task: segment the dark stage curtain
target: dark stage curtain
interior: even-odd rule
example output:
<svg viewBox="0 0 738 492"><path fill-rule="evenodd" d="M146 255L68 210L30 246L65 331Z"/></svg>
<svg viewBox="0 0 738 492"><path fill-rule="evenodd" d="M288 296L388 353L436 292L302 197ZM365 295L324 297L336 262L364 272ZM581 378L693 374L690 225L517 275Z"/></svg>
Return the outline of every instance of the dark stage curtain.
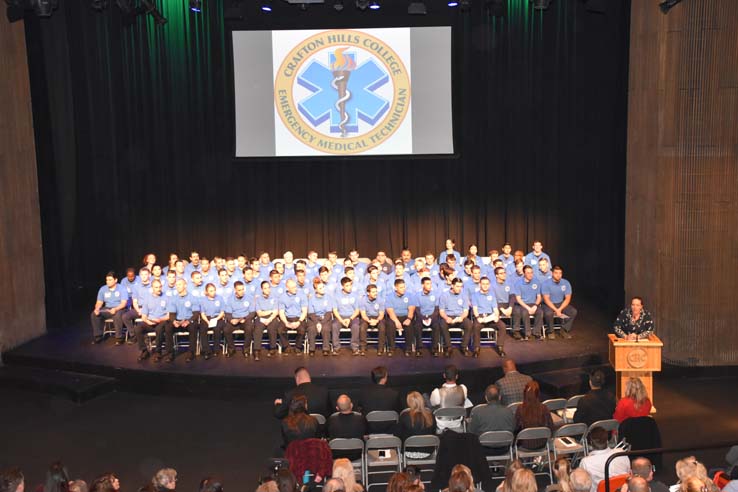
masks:
<svg viewBox="0 0 738 492"><path fill-rule="evenodd" d="M292 249L299 256L311 247L322 253L356 247L366 256L382 247L395 256L405 244L415 252L442 250L445 237L455 237L460 248L476 242L482 250L500 247L505 240L527 252L533 239L541 239L555 262L563 265L577 292L611 306L622 300L625 145L629 2L607 2L606 13L590 13L582 1L556 0L546 12L534 11L527 0L508 0L506 17L493 17L482 2L472 2L471 13L454 12L432 3L428 17L409 17L404 2L386 2L381 12L334 11L330 5L310 7L306 13L277 1L271 18L259 14L256 2L244 2L245 21L226 21L222 2L206 0L202 14L189 13L186 0L166 0L158 4L169 22L161 27L142 17L126 28L116 7L98 14L84 2L60 1L61 8L49 20L31 20L27 25L38 155L49 316L53 321L69 315L77 302L91 303L89 289L100 285L105 271L138 264L144 253L152 250L162 258L171 250L184 255L193 247L208 256ZM453 27L455 137L457 157L275 160L233 160L233 99L230 28L288 28L371 27L451 23Z"/></svg>

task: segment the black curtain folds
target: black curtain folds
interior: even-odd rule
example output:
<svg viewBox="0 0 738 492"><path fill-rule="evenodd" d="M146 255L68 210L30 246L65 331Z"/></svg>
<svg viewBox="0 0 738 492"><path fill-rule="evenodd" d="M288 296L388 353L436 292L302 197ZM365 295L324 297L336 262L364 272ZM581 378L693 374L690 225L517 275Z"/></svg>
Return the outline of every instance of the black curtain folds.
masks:
<svg viewBox="0 0 738 492"><path fill-rule="evenodd" d="M185 256L194 247L207 256L292 250L299 256L309 249L346 251L355 246L368 257L381 247L396 256L404 245L419 253L441 250L446 237L455 237L461 249L474 242L483 250L500 247L505 240L527 252L533 239L540 239L578 292L611 307L622 301L626 115L629 2L609 2L605 13L588 12L584 2L556 0L547 11L534 11L527 0L507 0L507 16L494 18L484 2L471 1L471 12L450 11L443 2L431 4L427 17L407 16L405 2L385 2L380 13L355 11L351 5L338 14L329 3L303 11L278 1L272 16L261 15L256 2L235 3L205 0L202 14L190 13L187 0L162 0L157 4L170 22L161 27L142 17L127 27L116 7L97 13L84 2L63 1L50 19L29 18L26 24L37 144L49 320L60 322L90 300L107 270L139 265L142 255L152 250L163 260L170 250ZM457 155L445 157L330 159L235 159L230 29L377 27L452 24L453 28L454 133ZM223 13L233 5L242 5L245 20L228 20Z"/></svg>

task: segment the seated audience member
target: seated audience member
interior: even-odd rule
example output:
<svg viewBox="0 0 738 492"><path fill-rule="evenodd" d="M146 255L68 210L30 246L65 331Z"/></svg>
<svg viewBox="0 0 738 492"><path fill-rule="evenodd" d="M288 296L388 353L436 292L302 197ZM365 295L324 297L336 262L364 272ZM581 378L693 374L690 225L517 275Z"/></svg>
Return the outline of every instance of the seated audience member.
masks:
<svg viewBox="0 0 738 492"><path fill-rule="evenodd" d="M459 375L458 368L454 365L449 365L445 367L443 375L444 379L444 384L439 388L434 389L430 396L430 405L435 408L463 407L467 408L473 406L467 397L468 393L466 386L462 384L458 386L457 382ZM436 425L439 434L446 428L457 429L462 425L460 419L437 419Z"/></svg>
<svg viewBox="0 0 738 492"><path fill-rule="evenodd" d="M344 481L338 478L332 477L326 481L323 488L323 492L345 492L345 486Z"/></svg>
<svg viewBox="0 0 738 492"><path fill-rule="evenodd" d="M535 381L531 380L526 385L524 391L522 404L517 408L515 416L516 422L516 427L518 431L528 428L535 427L547 427L553 431L554 427L550 411L540 400L540 391L539 384ZM538 449L546 445L545 439L532 439L530 440L520 440L520 446L530 449Z"/></svg>
<svg viewBox="0 0 738 492"><path fill-rule="evenodd" d="M221 478L215 477L208 477L200 481L199 487L199 492L223 492L223 487Z"/></svg>
<svg viewBox="0 0 738 492"><path fill-rule="evenodd" d="M431 411L426 408L423 396L418 391L413 391L408 394L406 398L407 408L400 414L398 428L398 435L403 441L411 436L434 434L436 429L434 417ZM429 453L424 453L421 449L421 453L426 457ZM414 458L420 458L417 456L410 456Z"/></svg>
<svg viewBox="0 0 738 492"><path fill-rule="evenodd" d="M465 470L460 467L465 465L456 465L452 470L447 487L443 492L472 492L475 490L473 478L467 466Z"/></svg>
<svg viewBox="0 0 738 492"><path fill-rule="evenodd" d="M442 294L439 301L439 324L442 332L448 332L449 328L461 328L463 332L462 344L461 349L464 356L470 356L473 354L468 349L471 341L475 354L480 348L480 334L475 326L469 318L469 311L468 302L462 293L463 283L461 279L455 278L451 281L451 287L449 291ZM472 334L474 335L472 343ZM451 353L451 347L448 352Z"/></svg>
<svg viewBox="0 0 738 492"><path fill-rule="evenodd" d="M177 475L177 470L170 468L162 468L152 478L151 485L154 492L168 492L176 489Z"/></svg>
<svg viewBox="0 0 738 492"><path fill-rule="evenodd" d="M328 399L328 391L324 388L312 382L310 374L305 367L300 367L295 370L294 375L296 387L291 389L286 392L283 398L274 399L274 414L276 418L282 419L288 415L292 399L297 396L301 395L307 397L307 408L310 413L316 414L327 415L329 406Z"/></svg>
<svg viewBox="0 0 738 492"><path fill-rule="evenodd" d="M642 457L636 457L631 464L631 477L639 477L646 480L651 492L668 492L668 487L663 483L654 479L654 471L652 463L648 458Z"/></svg>
<svg viewBox="0 0 738 492"><path fill-rule="evenodd" d="M719 492L719 488L708 478L706 467L693 456L688 456L676 462L675 469L678 480L677 484L673 485L669 488L670 492L681 492L681 484L686 481L690 477L696 477L702 480L706 486L706 490L702 492Z"/></svg>
<svg viewBox="0 0 738 492"><path fill-rule="evenodd" d="M570 339L573 324L578 312L575 307L571 305L573 291L570 282L562 277L563 271L561 267L557 265L553 267L551 278L546 280L542 283L543 309L543 316L545 321L549 328L549 339L555 338L554 321L555 317L562 319L561 336L566 339Z"/></svg>
<svg viewBox="0 0 738 492"><path fill-rule="evenodd" d="M641 477L631 476L624 485L620 488L620 492L651 492L648 481Z"/></svg>
<svg viewBox="0 0 738 492"><path fill-rule="evenodd" d="M508 358L504 360L502 366L505 376L494 383L498 388L502 405L505 406L522 401L525 388L528 382L532 381L532 378L517 371L516 365L513 359Z"/></svg>
<svg viewBox="0 0 738 492"><path fill-rule="evenodd" d="M636 296L632 298L630 307L622 309L614 323L613 332L620 338L630 340L647 339L654 331L654 322L651 313L644 308L642 298Z"/></svg>
<svg viewBox="0 0 738 492"><path fill-rule="evenodd" d="M135 326L136 339L140 353L137 361L142 361L149 358L150 354L146 346L145 333L151 330L155 331L156 337L154 356L154 362L158 362L161 356L162 347L164 339L164 333L169 321L169 314L167 308L167 300L163 295L161 282L155 279L152 283L152 293L143 298L142 315L142 322Z"/></svg>
<svg viewBox="0 0 738 492"><path fill-rule="evenodd" d="M78 480L73 480L69 482L68 489L69 492L90 492L87 484L84 480L76 479Z"/></svg>
<svg viewBox="0 0 738 492"><path fill-rule="evenodd" d="M503 481L497 486L496 491L501 492L512 492L512 478L516 471L525 468L521 461L517 459L511 461L507 467Z"/></svg>
<svg viewBox="0 0 738 492"><path fill-rule="evenodd" d="M605 374L600 370L594 370L589 377L589 381L590 391L583 397L579 401L573 418L575 423L584 423L588 426L597 421L610 419L615 411L616 401L612 393L603 388L605 381Z"/></svg>
<svg viewBox="0 0 738 492"><path fill-rule="evenodd" d="M363 492L364 489L362 485L357 483L355 477L355 472L353 466L349 460L344 458L339 458L334 461L332 473L332 477L339 479L343 482L344 488L344 492Z"/></svg>
<svg viewBox="0 0 738 492"><path fill-rule="evenodd" d="M293 473L287 468L281 468L277 473L275 479L277 486L278 492L297 492L299 489L297 480Z"/></svg>
<svg viewBox="0 0 738 492"><path fill-rule="evenodd" d="M104 322L112 318L115 331L115 345L121 345L124 343L123 334L123 314L128 301L128 293L125 287L118 284L116 274L110 270L105 277L105 284L98 290L97 299L90 317L93 331L93 344L97 344L103 341Z"/></svg>
<svg viewBox="0 0 738 492"><path fill-rule="evenodd" d="M609 436L607 431L600 427L596 427L589 433L590 449L589 455L581 460L580 467L588 472L592 481L591 492L596 492L599 482L604 479L605 471L605 464L610 456L621 451L619 448L609 448L608 445ZM630 462L627 456L621 456L611 460L609 468L609 476L613 477L617 475L626 474L630 473Z"/></svg>
<svg viewBox="0 0 738 492"><path fill-rule="evenodd" d="M373 411L388 411L386 410L398 411L400 406L398 391L387 386L389 374L387 368L383 366L379 366L372 369L371 374L372 384L363 388L361 391L357 406L361 409L361 412L365 415Z"/></svg>
<svg viewBox="0 0 738 492"><path fill-rule="evenodd" d="M289 413L282 421L281 426L284 445L285 449L291 441L318 437L319 429L319 425L317 419L309 414L307 399L304 395L297 395L292 398L289 407Z"/></svg>
<svg viewBox="0 0 738 492"><path fill-rule="evenodd" d="M556 482L546 487L545 492L572 492L571 484L569 478L571 471L571 466L569 460L566 458L559 458L553 465L553 474Z"/></svg>
<svg viewBox="0 0 738 492"><path fill-rule="evenodd" d="M512 477L511 488L511 492L537 492L537 485L534 473L530 468L523 468L516 471L515 472Z"/></svg>
<svg viewBox="0 0 738 492"><path fill-rule="evenodd" d="M92 481L89 488L91 492L115 492L119 491L121 487L119 478L115 475L111 473L107 473L98 477Z"/></svg>
<svg viewBox="0 0 738 492"><path fill-rule="evenodd" d="M69 476L66 467L61 462L57 461L52 463L47 471L45 483L43 487L43 492L60 492L68 490Z"/></svg>
<svg viewBox="0 0 738 492"><path fill-rule="evenodd" d="M285 284L285 292L278 298L279 316L281 323L285 328L281 340L283 352L293 353L297 354L303 352L303 347L307 326L306 322L308 311L308 300L304 293L298 290L296 280L290 277ZM295 348L290 347L287 332L288 328L296 330Z"/></svg>
<svg viewBox="0 0 738 492"><path fill-rule="evenodd" d="M413 481L408 473L404 472L396 472L391 476L387 485L386 492L405 492L408 487L412 485Z"/></svg>
<svg viewBox="0 0 738 492"><path fill-rule="evenodd" d="M695 476L692 476L681 482L680 487L680 492L704 492L709 490L708 485L705 480ZM634 490L634 492L640 492L642 491ZM648 490L645 491L648 492Z"/></svg>
<svg viewBox="0 0 738 492"><path fill-rule="evenodd" d="M593 483L592 479L589 473L585 469L581 468L577 468L571 472L569 479L571 486L572 492L591 492Z"/></svg>
<svg viewBox="0 0 738 492"><path fill-rule="evenodd" d="M516 428L516 424L515 417L510 409L500 404L499 389L494 385L489 385L486 389L484 394L486 405L476 407L472 410L469 428L469 432L479 435L489 431L505 431L514 432Z"/></svg>
<svg viewBox="0 0 738 492"><path fill-rule="evenodd" d="M336 408L337 412L330 416L327 421L327 435L329 440L340 438L344 438L348 439L353 438L362 439L366 433L367 429L367 423L365 417L359 413L353 411L353 405L350 398L347 395L343 394L338 397ZM353 461L361 457L361 451L333 451L334 458L346 458Z"/></svg>
<svg viewBox="0 0 738 492"><path fill-rule="evenodd" d="M632 377L627 380L625 394L623 398L619 400L615 409L613 416L618 422L622 422L627 419L633 417L638 417L649 416L652 405L648 397L645 386L639 378Z"/></svg>

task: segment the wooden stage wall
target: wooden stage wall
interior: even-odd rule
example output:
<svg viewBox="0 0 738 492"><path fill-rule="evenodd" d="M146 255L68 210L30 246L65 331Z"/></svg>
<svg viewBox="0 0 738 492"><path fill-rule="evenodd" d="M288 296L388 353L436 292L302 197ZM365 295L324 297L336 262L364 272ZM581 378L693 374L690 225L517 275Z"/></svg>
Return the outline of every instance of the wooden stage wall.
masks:
<svg viewBox="0 0 738 492"><path fill-rule="evenodd" d="M738 364L738 303L735 298L738 288L738 136L738 11L736 2L720 0L683 1L664 16L658 8L658 0L640 0L632 3L630 51L625 258L625 296L641 295L655 316L657 332L664 342L664 359L670 363L692 366Z"/></svg>
<svg viewBox="0 0 738 492"><path fill-rule="evenodd" d="M43 259L35 147L26 46L23 21L10 23L3 17L0 21L0 79L0 105L3 109L0 118L0 278L4 279L0 302L0 353L46 332Z"/></svg>

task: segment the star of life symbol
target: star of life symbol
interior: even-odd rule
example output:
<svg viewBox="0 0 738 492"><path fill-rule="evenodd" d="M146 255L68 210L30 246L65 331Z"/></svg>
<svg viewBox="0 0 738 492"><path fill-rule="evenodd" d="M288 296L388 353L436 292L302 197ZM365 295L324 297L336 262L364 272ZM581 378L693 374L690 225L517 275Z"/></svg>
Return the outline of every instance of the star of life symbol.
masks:
<svg viewBox="0 0 738 492"><path fill-rule="evenodd" d="M391 102L374 92L389 82L389 73L371 57L357 66L356 52L347 51L346 46L329 53L329 67L314 57L297 77L297 83L312 93L298 103L298 111L315 127L330 119L330 133L338 133L344 138L350 133L359 133L359 119L373 126L386 114Z"/></svg>

